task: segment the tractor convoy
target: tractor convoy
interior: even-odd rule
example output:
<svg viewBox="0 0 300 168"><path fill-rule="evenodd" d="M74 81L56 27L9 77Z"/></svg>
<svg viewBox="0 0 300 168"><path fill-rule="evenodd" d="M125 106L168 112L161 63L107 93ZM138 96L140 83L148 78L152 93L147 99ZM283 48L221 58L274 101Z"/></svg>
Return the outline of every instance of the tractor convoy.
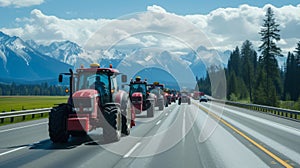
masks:
<svg viewBox="0 0 300 168"><path fill-rule="evenodd" d="M130 130L135 124L135 120L136 114L140 114L144 111L147 111L147 117L154 117L155 106L160 110L179 99L180 93L174 90L171 91L165 88L163 84L156 82L148 85L147 80L142 80L141 77L136 77L135 80L131 79L130 83L126 84L127 80L127 76L122 74L111 66L108 68L103 68L98 64L91 64L90 67L86 68L82 66L74 72L70 69L68 73L61 73L59 76L59 82L63 82L63 77L68 77L69 88L65 91L69 93L68 103L60 104L52 108L49 114L49 134L50 138L53 143L63 143L67 142L70 136L85 136L88 132L99 128L103 128L103 136L106 141L119 141L122 135L126 136L130 134ZM117 78L121 77L122 86L127 85L130 87L128 92L121 90L117 82Z"/></svg>

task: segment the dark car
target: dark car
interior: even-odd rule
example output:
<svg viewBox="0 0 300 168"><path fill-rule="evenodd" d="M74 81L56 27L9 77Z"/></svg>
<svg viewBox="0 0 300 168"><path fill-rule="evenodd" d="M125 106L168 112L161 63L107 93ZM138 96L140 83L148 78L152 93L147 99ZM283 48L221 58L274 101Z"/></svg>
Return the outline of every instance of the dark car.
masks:
<svg viewBox="0 0 300 168"><path fill-rule="evenodd" d="M205 96L201 96L199 99L200 102L208 102L208 98Z"/></svg>

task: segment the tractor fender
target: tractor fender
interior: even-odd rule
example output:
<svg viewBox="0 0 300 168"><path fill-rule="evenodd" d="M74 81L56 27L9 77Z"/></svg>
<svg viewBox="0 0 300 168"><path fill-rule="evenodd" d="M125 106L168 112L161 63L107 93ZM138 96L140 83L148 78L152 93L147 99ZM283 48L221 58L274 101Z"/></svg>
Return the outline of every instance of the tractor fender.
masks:
<svg viewBox="0 0 300 168"><path fill-rule="evenodd" d="M147 99L147 100L151 101L155 101L156 97L156 95L151 93L150 93Z"/></svg>
<svg viewBox="0 0 300 168"><path fill-rule="evenodd" d="M116 103L119 103L120 105L122 115L126 116L126 113L129 113L131 120L130 125L131 127L135 126L135 110L133 106L132 107L131 103L129 99L129 96L127 92L120 90L122 91L120 91L116 94L114 99ZM129 106L130 111L128 112L127 110Z"/></svg>
<svg viewBox="0 0 300 168"><path fill-rule="evenodd" d="M124 91L119 91L115 96L115 102L121 105L121 110L122 112L126 111L126 110L128 103L128 94Z"/></svg>

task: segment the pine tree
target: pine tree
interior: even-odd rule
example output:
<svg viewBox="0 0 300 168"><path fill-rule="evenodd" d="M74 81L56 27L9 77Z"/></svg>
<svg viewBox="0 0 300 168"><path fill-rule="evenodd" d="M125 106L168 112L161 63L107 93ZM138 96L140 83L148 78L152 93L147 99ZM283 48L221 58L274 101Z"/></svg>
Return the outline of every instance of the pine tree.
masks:
<svg viewBox="0 0 300 168"><path fill-rule="evenodd" d="M255 70L257 63L257 54L255 50L253 49L252 44L249 40L246 40L243 44L241 49L241 53L242 71L242 77L249 93L250 99L251 102L253 99L253 92L255 77Z"/></svg>
<svg viewBox="0 0 300 168"><path fill-rule="evenodd" d="M233 51L230 56L228 63L228 73L230 74L232 71L235 72L236 76L240 76L241 69L241 65L240 52L238 46Z"/></svg>
<svg viewBox="0 0 300 168"><path fill-rule="evenodd" d="M238 87L236 76L234 71L231 71L229 75L228 73L227 81L228 81L227 87L228 85L227 90L227 99L231 100L230 99L232 98L230 98L233 93L236 96L234 97L239 97L238 92Z"/></svg>
<svg viewBox="0 0 300 168"><path fill-rule="evenodd" d="M294 73L295 75L296 81L295 79L295 84L296 90L295 88L296 93L295 93L298 97L299 99L300 97L300 40L297 44L297 46L294 52L295 54L295 67L296 65L295 69L296 69Z"/></svg>
<svg viewBox="0 0 300 168"><path fill-rule="evenodd" d="M266 92L267 99L271 102L267 104L275 106L277 103L272 99L277 99L277 96L281 94L281 85L279 77L280 77L280 71L279 73L278 63L276 59L276 56L282 56L281 53L281 48L277 47L275 42L280 40L280 35L278 34L280 30L278 28L279 24L277 24L274 17L274 13L270 7L267 10L262 28L260 32L258 33L262 36L261 41L263 42L261 46L259 47L259 51L261 51L260 61L261 71L260 73L264 72L266 76L266 85L261 85L267 88L262 89Z"/></svg>

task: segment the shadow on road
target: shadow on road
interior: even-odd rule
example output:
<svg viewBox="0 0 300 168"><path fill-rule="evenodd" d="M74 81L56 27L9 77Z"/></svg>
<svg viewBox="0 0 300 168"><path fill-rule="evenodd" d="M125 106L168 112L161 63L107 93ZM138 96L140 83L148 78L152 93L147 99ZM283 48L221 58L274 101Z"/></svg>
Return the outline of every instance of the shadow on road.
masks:
<svg viewBox="0 0 300 168"><path fill-rule="evenodd" d="M144 114L146 115L136 115L136 118L150 118L146 116L148 115Z"/></svg>
<svg viewBox="0 0 300 168"><path fill-rule="evenodd" d="M88 135L81 137L70 137L68 142L64 143L54 143L49 139L41 141L37 143L30 145L26 145L31 147L28 149L35 149L52 150L71 149L75 148L82 145L102 145L106 144L113 143L113 142L105 140L102 135L97 135L91 134L93 135Z"/></svg>

